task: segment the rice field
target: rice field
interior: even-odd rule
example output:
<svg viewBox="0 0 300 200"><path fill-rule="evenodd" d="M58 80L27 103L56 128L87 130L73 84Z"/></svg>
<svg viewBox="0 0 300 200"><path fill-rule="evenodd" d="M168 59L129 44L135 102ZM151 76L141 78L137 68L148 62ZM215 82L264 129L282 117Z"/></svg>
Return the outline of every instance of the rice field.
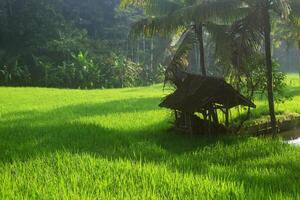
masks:
<svg viewBox="0 0 300 200"><path fill-rule="evenodd" d="M283 143L281 139L259 138L247 136L236 136L201 138L171 132L172 112L158 107L161 98L171 91L163 91L161 84L149 87L141 88L84 91L76 90L32 88L16 88L0 87L0 199L191 199L300 199L300 148ZM300 81L296 75L289 75L287 93L294 98L276 106L279 115L300 115ZM258 107L253 116L259 118L266 114L266 100L256 101Z"/></svg>

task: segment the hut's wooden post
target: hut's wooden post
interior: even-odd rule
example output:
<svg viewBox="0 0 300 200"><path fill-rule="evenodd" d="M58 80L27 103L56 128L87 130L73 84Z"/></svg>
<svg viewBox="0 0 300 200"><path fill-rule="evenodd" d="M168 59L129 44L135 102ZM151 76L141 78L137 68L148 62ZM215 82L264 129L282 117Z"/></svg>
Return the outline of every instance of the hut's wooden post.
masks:
<svg viewBox="0 0 300 200"><path fill-rule="evenodd" d="M208 123L209 121L209 135L211 135L211 120L212 118L210 110L208 111L209 115L208 113L209 118Z"/></svg>
<svg viewBox="0 0 300 200"><path fill-rule="evenodd" d="M174 110L175 118L176 129L177 128L179 128L179 125L178 114L176 110Z"/></svg>
<svg viewBox="0 0 300 200"><path fill-rule="evenodd" d="M188 114L188 119L189 125L188 123L189 127L189 130L190 134L193 134L192 122L191 118L191 114Z"/></svg>
<svg viewBox="0 0 300 200"><path fill-rule="evenodd" d="M188 127L187 124L188 126L187 114L188 113L183 113L184 119L184 128L188 128Z"/></svg>
<svg viewBox="0 0 300 200"><path fill-rule="evenodd" d="M225 119L226 117L225 121L226 119L225 124L228 129L229 127L229 110L230 109L226 108L225 113Z"/></svg>
<svg viewBox="0 0 300 200"><path fill-rule="evenodd" d="M218 114L217 110L212 110L213 114L213 118L214 122L218 124L219 123Z"/></svg>
<svg viewBox="0 0 300 200"><path fill-rule="evenodd" d="M204 110L202 114L203 114L204 121L205 120L207 120L207 115L208 117L207 110Z"/></svg>

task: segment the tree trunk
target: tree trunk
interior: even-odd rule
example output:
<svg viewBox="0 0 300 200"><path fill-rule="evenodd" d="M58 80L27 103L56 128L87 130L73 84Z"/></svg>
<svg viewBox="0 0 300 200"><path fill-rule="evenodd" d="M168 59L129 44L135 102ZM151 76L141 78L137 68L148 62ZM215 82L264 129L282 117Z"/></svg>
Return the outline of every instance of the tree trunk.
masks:
<svg viewBox="0 0 300 200"><path fill-rule="evenodd" d="M268 10L265 11L264 28L265 50L266 59L266 63L267 75L266 73L267 79L267 88L268 96L269 110L271 121L272 133L275 134L276 134L276 120L274 104L273 84L273 69L272 64L271 45L271 30L270 15Z"/></svg>
<svg viewBox="0 0 300 200"><path fill-rule="evenodd" d="M131 55L132 53L131 57L133 58L131 58L133 62L135 62L134 51L134 42L132 42L131 52L132 50Z"/></svg>
<svg viewBox="0 0 300 200"><path fill-rule="evenodd" d="M196 25L196 32L198 41L200 57L200 68L203 76L206 76L207 75L206 71L205 60L204 45L203 34L203 25L201 24L197 27Z"/></svg>
<svg viewBox="0 0 300 200"><path fill-rule="evenodd" d="M8 17L12 17L13 15L12 2L9 0L7 0L8 10Z"/></svg>
<svg viewBox="0 0 300 200"><path fill-rule="evenodd" d="M200 70L202 74L202 76L206 77L207 75L206 67L205 62L204 42L203 33L203 24L201 23L197 26L199 27L195 26L195 31L197 35L196 37L197 37L199 47L200 63ZM215 123L218 123L218 116L217 112L213 109L211 108L208 112L208 113L210 120L213 119Z"/></svg>
<svg viewBox="0 0 300 200"><path fill-rule="evenodd" d="M151 51L150 54L150 67L151 77L152 75L152 74L154 66L154 39L152 36L151 40L151 44L150 51Z"/></svg>
<svg viewBox="0 0 300 200"><path fill-rule="evenodd" d="M140 40L137 40L137 62L139 65L140 61Z"/></svg>
<svg viewBox="0 0 300 200"><path fill-rule="evenodd" d="M126 59L129 59L129 40L127 37L126 44L126 53L125 56L126 54Z"/></svg>
<svg viewBox="0 0 300 200"><path fill-rule="evenodd" d="M145 66L146 62L146 57L147 59L146 52L146 40L144 35L143 38L143 63Z"/></svg>
<svg viewBox="0 0 300 200"><path fill-rule="evenodd" d="M300 43L298 43L298 54L297 61L298 73L300 79L300 53L299 55L300 51ZM299 36L299 38L300 38L300 37ZM299 42L300 42L300 41L299 40Z"/></svg>
<svg viewBox="0 0 300 200"><path fill-rule="evenodd" d="M299 79L300 77L300 59L298 56L298 69ZM298 35L299 40L298 43L298 53L300 50L300 35Z"/></svg>

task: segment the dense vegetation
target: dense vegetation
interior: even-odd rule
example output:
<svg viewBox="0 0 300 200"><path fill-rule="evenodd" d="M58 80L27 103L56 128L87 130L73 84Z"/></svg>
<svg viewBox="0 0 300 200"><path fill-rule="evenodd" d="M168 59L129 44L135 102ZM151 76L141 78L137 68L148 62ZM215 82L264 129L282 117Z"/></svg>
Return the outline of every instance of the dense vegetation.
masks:
<svg viewBox="0 0 300 200"><path fill-rule="evenodd" d="M177 49L167 68L166 79L172 81L178 88L178 81L184 79L178 74L187 71L191 71L191 67L196 67L202 76L208 76L208 71L206 65L206 59L205 55L208 51L204 41L213 43L214 49L214 54L208 58L213 58L214 62L218 69L222 71L221 76L225 78L231 76L236 84L236 89L240 91L240 86L245 78L250 92L249 98L253 98L255 87L252 71L253 71L252 61L259 61L260 57L264 57L263 66L258 69L264 71L263 75L258 79L265 79L271 126L274 134L276 133L276 121L274 99L275 78L272 50L274 43L274 37L272 37L273 24L278 24L282 23L279 27L288 32L290 36L294 41L298 42L300 11L300 3L295 0L247 0L205 1L189 0L175 1L163 0L159 1L151 0L121 0L121 7L135 6L141 8L145 11L147 18L140 20L133 25L133 33L153 36L158 34L165 35L171 35L175 37L180 34L180 38L177 43ZM197 50L195 56L199 62L189 67L190 61L189 57L193 48ZM279 31L274 31L276 37ZM218 76L214 72L211 76ZM274 20L280 21L279 23Z"/></svg>
<svg viewBox="0 0 300 200"><path fill-rule="evenodd" d="M142 12L135 9L130 9L121 12L118 8L118 0L91 0L87 2L78 0L9 0L0 2L0 84L15 86L43 86L50 87L83 88L120 87L150 84L161 80L161 70L159 64L160 52L156 45L164 42L155 38L136 41L128 39L130 25L135 18L139 18ZM155 60L150 60L151 55L155 56Z"/></svg>
<svg viewBox="0 0 300 200"><path fill-rule="evenodd" d="M245 136L238 136L222 138L210 138L192 137L168 131L171 126L172 114L168 111L158 107L161 97L168 92L163 92L160 85L143 88L100 90L77 90L26 88L0 88L0 171L0 199L125 199L250 199L299 199L299 177L300 149L283 143L280 139L256 138ZM299 80L296 75L289 76L287 93L294 98L278 106L279 113L300 113ZM268 116L267 102L263 99L257 103L259 107L254 113L256 117Z"/></svg>
<svg viewBox="0 0 300 200"><path fill-rule="evenodd" d="M123 10L119 10L119 0L91 0L87 2L76 0L8 0L0 2L0 85L13 86L36 86L70 88L92 88L123 87L152 84L162 81L165 54L165 50L170 42L169 36L159 37L160 36L133 38L129 37L130 28L132 23L144 18L145 14L142 10L132 7ZM209 74L219 75L224 72L224 67L215 61L214 45L204 29L206 57L206 63ZM290 38L295 38L299 34L290 34L291 27L284 27L285 32L280 26L276 30L278 40L290 40L289 44L295 44ZM284 44L276 51L281 61L290 65L297 65L296 59L298 55L294 55L292 59L282 58L286 48ZM299 25L297 19L293 20L296 29ZM165 12L163 4L159 12ZM291 66L281 66L289 70ZM192 63L197 70L196 63Z"/></svg>
<svg viewBox="0 0 300 200"><path fill-rule="evenodd" d="M299 199L300 176L299 172L300 154L299 147L286 144L276 133L276 121L300 116L300 80L297 73L287 75L280 70L291 66L280 66L272 54L282 57L285 46L300 47L300 0L294 0L114 0L8 0L0 2L0 193L0 199ZM253 137L240 133L195 136L179 133L172 129L173 113L158 107L161 98L177 87L174 80L183 81L188 73L224 78L237 90L256 103L257 109L237 108L229 113L232 125L240 124L246 118L248 124L271 121L273 137ZM219 117L219 113L210 105L203 118ZM174 83L171 88L167 87L163 90L162 81ZM283 56L282 60L289 65L297 62ZM103 88L126 88L127 89L105 89ZM50 88L73 88L69 89L54 89ZM300 57L298 51L294 57Z"/></svg>

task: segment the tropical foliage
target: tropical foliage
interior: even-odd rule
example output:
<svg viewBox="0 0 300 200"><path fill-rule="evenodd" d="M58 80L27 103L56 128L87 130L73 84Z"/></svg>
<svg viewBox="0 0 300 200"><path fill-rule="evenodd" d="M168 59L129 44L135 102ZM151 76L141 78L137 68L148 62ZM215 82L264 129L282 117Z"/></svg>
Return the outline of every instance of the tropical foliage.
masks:
<svg viewBox="0 0 300 200"><path fill-rule="evenodd" d="M171 113L164 109L159 109L157 105L166 93L161 90L162 84L149 87L126 89L81 91L77 90L29 88L0 88L1 101L0 117L0 199L161 199L294 199L299 199L300 175L299 171L300 149L287 144L280 140L262 137L233 136L206 138L168 132L170 128ZM293 100L278 105L278 111L283 114L290 113L300 113L299 79L297 75L292 75L286 80L294 82L284 91L294 96ZM265 98L255 102L259 107L251 114L259 121L267 118L267 107Z"/></svg>
<svg viewBox="0 0 300 200"><path fill-rule="evenodd" d="M159 67L159 56L150 64L150 55L155 54L154 50L147 50L151 43L150 39L133 43L127 39L130 23L136 18L141 17L141 12L135 9L130 9L121 12L118 8L118 1L104 0L105 1L92 0L88 3L77 0L55 0L51 1L43 0L9 0L0 2L0 85L36 86L79 88L91 88L114 87L145 84L161 81L156 74L160 72ZM120 75L120 71L117 70L118 60L124 57L126 71L131 71L132 76L137 78L132 78L128 73ZM153 39L153 48L164 42L160 39ZM124 82L130 82L130 84L121 84L118 80L121 75L125 78ZM143 73L148 75L143 77ZM162 53L157 51L158 55Z"/></svg>
<svg viewBox="0 0 300 200"><path fill-rule="evenodd" d="M203 26L206 27L206 31L211 35L216 47L215 53L216 57L220 59L219 63L231 71L230 74L234 71L238 81L242 80L241 76L244 75L247 79L251 69L248 67L250 59L258 53L264 51L265 59L265 73L270 116L273 132L275 132L276 126L276 122L274 104L274 88L274 72L272 64L272 44L271 39L272 25L272 19L278 17L287 20L289 16L293 16L292 19L295 26L297 26L298 20L297 16L299 3L297 1L279 0L230 0L208 1L182 1L180 5L168 0L158 2L154 0L124 0L120 5L134 5L139 6L145 10L149 17L136 23L133 27L134 32L141 32L147 35L153 35L158 33L167 34L173 34L183 29L184 31L178 47L179 51L190 51L192 47L191 43L197 42L200 55L200 63L202 70L202 75L206 75L203 41ZM188 53L182 52L174 56L169 69L174 77L174 67L184 69L182 59L187 57ZM162 9L159 8L164 8L164 13L161 15ZM192 30L195 34L189 34ZM191 37L196 39L187 39Z"/></svg>

